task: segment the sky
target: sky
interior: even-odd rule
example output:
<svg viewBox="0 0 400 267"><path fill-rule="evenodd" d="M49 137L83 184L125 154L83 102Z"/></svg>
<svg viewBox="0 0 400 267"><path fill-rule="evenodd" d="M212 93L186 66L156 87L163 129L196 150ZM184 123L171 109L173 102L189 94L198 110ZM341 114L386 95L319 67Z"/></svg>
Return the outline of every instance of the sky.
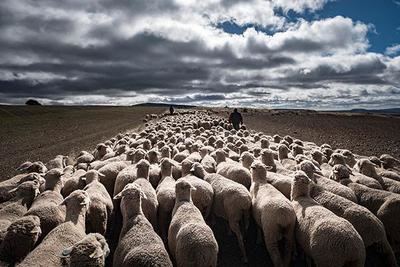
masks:
<svg viewBox="0 0 400 267"><path fill-rule="evenodd" d="M378 109L400 107L400 0L202 0L63 0L0 0L0 104L22 104L31 97L49 105L129 105L146 102L158 102L195 105L279 108L301 108L321 110L339 110L357 108Z"/></svg>

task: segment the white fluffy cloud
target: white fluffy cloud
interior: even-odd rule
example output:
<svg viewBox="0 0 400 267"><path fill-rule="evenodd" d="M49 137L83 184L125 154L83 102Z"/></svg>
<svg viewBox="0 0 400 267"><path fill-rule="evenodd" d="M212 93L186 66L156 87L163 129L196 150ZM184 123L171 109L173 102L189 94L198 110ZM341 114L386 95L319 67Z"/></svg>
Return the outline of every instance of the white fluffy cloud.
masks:
<svg viewBox="0 0 400 267"><path fill-rule="evenodd" d="M291 10L298 14L320 10L329 0L207 0L203 1L181 0L123 0L119 1L103 0L78 1L26 0L2 0L0 7L0 103L22 103L28 97L38 97L46 103L91 104L130 104L146 101L164 101L196 104L287 107L344 108L360 105L367 105L385 107L399 105L400 68L399 57L392 57L399 51L397 46L389 47L384 55L368 52L369 45L367 34L372 26L340 16L325 19L289 21L279 13ZM243 27L243 34L233 34L225 32L221 24L227 21Z"/></svg>

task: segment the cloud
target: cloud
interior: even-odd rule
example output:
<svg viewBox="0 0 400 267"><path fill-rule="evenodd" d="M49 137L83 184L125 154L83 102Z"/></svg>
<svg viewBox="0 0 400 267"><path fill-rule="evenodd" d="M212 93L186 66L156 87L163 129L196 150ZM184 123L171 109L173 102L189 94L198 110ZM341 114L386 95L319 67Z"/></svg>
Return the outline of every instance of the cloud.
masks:
<svg viewBox="0 0 400 267"><path fill-rule="evenodd" d="M385 53L386 55L390 55L389 56L398 54L400 51L400 44L396 44L392 46L386 48Z"/></svg>
<svg viewBox="0 0 400 267"><path fill-rule="evenodd" d="M323 8L327 0L270 1L258 0L241 1L237 0L206 0L201 2L189 0L126 0L116 1L102 0L80 1L76 0L57 2L49 0L22 1L2 0L0 7L0 103L24 103L27 98L35 97L48 104L110 104L129 105L144 101L212 105L285 106L326 108L355 105L359 102L385 106L398 103L400 60L394 53L382 54L368 52L369 44L367 36L374 29L370 25L340 16L323 19L289 21L277 11L301 13L314 12ZM218 27L223 21L230 21L246 28L242 34L231 34Z"/></svg>

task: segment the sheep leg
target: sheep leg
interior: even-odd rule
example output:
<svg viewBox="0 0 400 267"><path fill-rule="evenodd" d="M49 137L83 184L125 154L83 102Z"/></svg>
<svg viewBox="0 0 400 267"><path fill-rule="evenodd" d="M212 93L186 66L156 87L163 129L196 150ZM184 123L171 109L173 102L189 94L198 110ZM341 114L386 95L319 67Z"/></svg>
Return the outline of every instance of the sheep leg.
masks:
<svg viewBox="0 0 400 267"><path fill-rule="evenodd" d="M229 225L231 229L235 234L237 238L240 250L241 250L242 254L242 261L245 263L249 262L248 261L246 252L242 235L240 229L240 227L239 222L235 221L231 221L230 220Z"/></svg>
<svg viewBox="0 0 400 267"><path fill-rule="evenodd" d="M256 226L257 230L256 244L257 243L259 246L262 242L262 236L260 227Z"/></svg>

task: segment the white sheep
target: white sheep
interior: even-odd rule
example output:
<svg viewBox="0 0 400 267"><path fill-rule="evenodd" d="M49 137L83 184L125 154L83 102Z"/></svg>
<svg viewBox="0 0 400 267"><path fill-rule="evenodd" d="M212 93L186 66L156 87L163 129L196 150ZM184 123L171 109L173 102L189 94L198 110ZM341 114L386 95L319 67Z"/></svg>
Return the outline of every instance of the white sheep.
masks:
<svg viewBox="0 0 400 267"><path fill-rule="evenodd" d="M257 224L263 231L265 244L274 265L277 266L289 266L291 262L293 254L295 242L294 239L294 231L296 220L295 214L290 202L286 197L270 184L267 181L267 171L272 168L260 162L255 162L251 165L253 181L250 191L252 198L252 206L253 216Z"/></svg>
<svg viewBox="0 0 400 267"><path fill-rule="evenodd" d="M100 177L100 181L106 188L110 196L113 196L114 188L116 179L120 171L121 171L128 166L126 162L122 161L115 161L117 162L113 162L109 163L98 170L98 171L104 175L104 177Z"/></svg>
<svg viewBox="0 0 400 267"><path fill-rule="evenodd" d="M309 193L311 181L304 172L298 171L295 175L292 186L291 194L292 204L297 217L296 240L307 256L311 257L317 266L349 266L360 267L364 266L366 254L364 244L362 239L350 222L337 216L333 213L319 204L311 198Z"/></svg>
<svg viewBox="0 0 400 267"><path fill-rule="evenodd" d="M89 207L87 211L86 220L86 227L87 232L94 233L99 233L103 235L106 233L107 227L110 221L110 217L113 210L113 204L112 200L105 187L99 180L102 176L102 174L95 170L89 170L85 175L84 179L86 183L84 190L88 193L90 199L90 203Z"/></svg>
<svg viewBox="0 0 400 267"><path fill-rule="evenodd" d="M101 267L105 266L105 260L110 252L108 245L105 239L101 234L95 233L90 233L85 237L81 240L76 243L72 246L64 249L61 254L60 257L65 259L67 266L72 267L88 266L95 267Z"/></svg>
<svg viewBox="0 0 400 267"><path fill-rule="evenodd" d="M191 197L191 192L194 188L190 183L184 180L180 180L176 182L176 200L172 214L172 218L168 233L168 244L170 252L175 260L178 267L191 266L217 266L218 245L211 229L205 222L201 214L201 213L193 203Z"/></svg>
<svg viewBox="0 0 400 267"><path fill-rule="evenodd" d="M194 163L191 170L194 175L203 179L212 185L214 193L214 203L212 208L213 214L226 220L229 224L230 229L234 232L237 238L244 262L248 261L243 239L243 236L240 229L240 221L244 222L245 229L247 230L249 223L249 214L251 206L251 196L248 190L242 185L215 173L208 173L202 165L198 163Z"/></svg>
<svg viewBox="0 0 400 267"><path fill-rule="evenodd" d="M22 183L16 188L11 191L16 191L16 196L6 202L2 203L0 210L0 243L4 239L8 226L13 222L23 216L31 205L36 196L40 194L39 187L39 183L36 181L28 181Z"/></svg>
<svg viewBox="0 0 400 267"><path fill-rule="evenodd" d="M344 171L345 167L335 166L335 170L342 170L334 172L334 178L352 189L355 193L358 199L358 203L368 209L379 218L385 227L386 233L389 241L395 253L400 252L400 232L398 228L400 224L400 218L396 215L400 213L400 196L394 193L372 188L353 182L349 178L349 173Z"/></svg>
<svg viewBox="0 0 400 267"><path fill-rule="evenodd" d="M165 242L167 239L167 233L169 225L171 219L171 215L175 202L175 185L176 181L172 176L172 167L176 162L168 158L162 159L160 164L161 168L161 174L162 178L156 190L157 198L158 204L159 202L158 222L159 227L161 236Z"/></svg>
<svg viewBox="0 0 400 267"><path fill-rule="evenodd" d="M366 249L370 248L378 255L382 255L381 259L385 262L381 263L386 266L397 266L396 259L392 249L386 237L386 233L382 222L371 212L366 208L335 194L325 190L320 186L315 184L311 184L310 192L310 196L321 205L328 209L337 215L349 221L355 228L362 238Z"/></svg>
<svg viewBox="0 0 400 267"><path fill-rule="evenodd" d="M45 191L40 194L33 202L29 210L25 215L34 215L40 217L41 231L42 233L40 237L40 241L53 229L65 221L65 208L58 206L64 199L60 192L63 186L61 178L63 173L61 169L52 169L44 175L45 181Z"/></svg>
<svg viewBox="0 0 400 267"><path fill-rule="evenodd" d="M230 162L226 160L225 152L219 148L216 152L217 170L216 174L217 173L229 179L239 183L243 185L248 189L250 188L251 182L251 175L249 170L243 167L240 163L236 162Z"/></svg>
<svg viewBox="0 0 400 267"><path fill-rule="evenodd" d="M16 265L22 267L41 266L62 266L60 255L64 249L71 246L86 236L85 231L85 215L90 202L89 196L84 190L76 190L69 195L61 204L66 205L66 221L53 229L42 242L39 246L37 246L20 264Z"/></svg>
<svg viewBox="0 0 400 267"><path fill-rule="evenodd" d="M150 164L147 160L143 159L137 163L137 179L133 182L140 186L141 191L145 194L146 198L142 200L142 210L144 214L157 232L158 229L157 214L158 210L158 206L157 195L155 190L149 181L149 176Z"/></svg>
<svg viewBox="0 0 400 267"><path fill-rule="evenodd" d="M40 221L39 217L35 216L25 216L20 218L15 221L8 227L7 232L5 236L3 241L0 245L0 260L9 264L13 265L20 261L24 259L27 254L33 249L41 234Z"/></svg>
<svg viewBox="0 0 400 267"><path fill-rule="evenodd" d="M44 179L37 173L31 173L27 174L20 174L13 177L0 183L0 203L6 202L7 201L14 197L16 192L14 189L20 184L27 181L35 181L35 180L40 183L44 183Z"/></svg>
<svg viewBox="0 0 400 267"><path fill-rule="evenodd" d="M118 245L114 254L113 266L149 266L172 267L172 263L160 237L155 232L152 226L143 213L141 206L141 199L146 198L145 194L141 190L138 185L134 183L130 183L118 194L113 199L121 199L121 209L123 217L123 227L120 236Z"/></svg>

